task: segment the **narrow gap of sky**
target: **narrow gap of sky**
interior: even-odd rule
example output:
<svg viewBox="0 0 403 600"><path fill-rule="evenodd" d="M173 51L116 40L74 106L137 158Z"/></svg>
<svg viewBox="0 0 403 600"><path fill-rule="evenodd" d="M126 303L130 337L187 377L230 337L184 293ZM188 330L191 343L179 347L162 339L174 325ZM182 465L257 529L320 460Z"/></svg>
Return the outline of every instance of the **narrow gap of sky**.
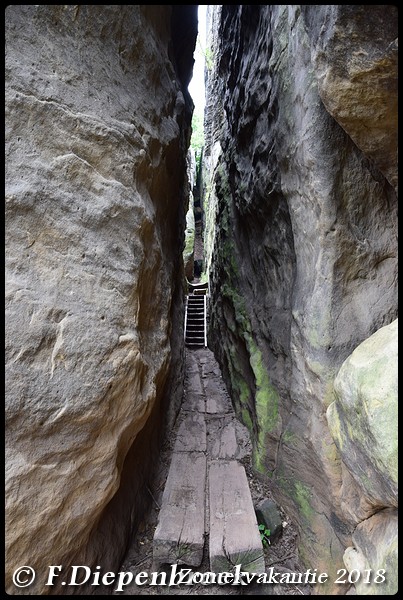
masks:
<svg viewBox="0 0 403 600"><path fill-rule="evenodd" d="M198 36L194 53L194 57L195 61L193 71L193 76L188 88L195 105L195 112L203 114L205 105L204 64L205 66L206 38L206 19L207 5L198 5Z"/></svg>

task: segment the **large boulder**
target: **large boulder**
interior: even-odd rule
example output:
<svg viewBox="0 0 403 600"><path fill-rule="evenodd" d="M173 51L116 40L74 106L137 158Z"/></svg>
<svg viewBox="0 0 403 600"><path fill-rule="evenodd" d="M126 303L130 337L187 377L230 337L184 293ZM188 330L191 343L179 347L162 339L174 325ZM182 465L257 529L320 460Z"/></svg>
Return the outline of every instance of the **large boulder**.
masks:
<svg viewBox="0 0 403 600"><path fill-rule="evenodd" d="M398 429L397 425L398 411L398 320L382 328L358 346L342 366L335 380L336 400L328 407L327 414L328 424L343 461L358 486L359 491L374 507L397 506L398 482Z"/></svg>

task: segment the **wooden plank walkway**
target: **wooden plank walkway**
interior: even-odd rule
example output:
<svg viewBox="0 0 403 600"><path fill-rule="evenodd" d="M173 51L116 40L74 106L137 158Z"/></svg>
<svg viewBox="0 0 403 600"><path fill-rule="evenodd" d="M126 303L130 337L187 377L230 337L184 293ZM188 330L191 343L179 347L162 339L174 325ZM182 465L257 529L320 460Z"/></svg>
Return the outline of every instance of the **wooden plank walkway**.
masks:
<svg viewBox="0 0 403 600"><path fill-rule="evenodd" d="M244 467L236 461L228 461L218 460L211 463L209 469L209 500L210 512L209 547L210 567L213 572L221 572L230 571L237 565L242 564L242 571L262 573L265 569L262 545L255 513Z"/></svg>
<svg viewBox="0 0 403 600"><path fill-rule="evenodd" d="M209 539L208 553L211 572L231 571L236 565L241 565L243 571L262 573L265 569L262 545L248 482L244 468L238 461L246 455L246 429L236 420L227 391L221 378L219 368L210 350L204 348L197 350L187 350L186 359L187 375L184 400L181 411L170 468L162 499L158 525L155 531L153 543L153 555L154 569L163 564L180 564L198 567L203 562L205 537Z"/></svg>
<svg viewBox="0 0 403 600"><path fill-rule="evenodd" d="M192 566L199 566L203 558L205 531L205 501L206 469L206 454L201 452L174 452L172 458L168 476L163 495L158 524L154 534L153 559L155 564L184 564Z"/></svg>

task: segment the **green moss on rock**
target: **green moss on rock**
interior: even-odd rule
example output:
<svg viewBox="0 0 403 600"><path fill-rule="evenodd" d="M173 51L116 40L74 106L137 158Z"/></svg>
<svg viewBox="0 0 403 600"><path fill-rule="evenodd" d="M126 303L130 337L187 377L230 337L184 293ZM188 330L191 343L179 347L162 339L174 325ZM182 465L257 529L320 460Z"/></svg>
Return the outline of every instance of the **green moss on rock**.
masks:
<svg viewBox="0 0 403 600"><path fill-rule="evenodd" d="M233 226L230 207L232 202L231 189L225 167L222 163L216 169L216 190L220 205L219 222L221 239L217 249L218 255L216 259L224 276L221 282L221 296L225 309L225 320L233 344L227 342L223 348L226 358L231 387L235 397L234 402L237 413L249 430L251 435L253 448L253 462L256 470L267 475L267 459L268 435L279 435L281 421L279 413L279 394L270 381L268 371L262 354L252 334L252 327L245 300L239 288L239 278L238 255L233 236ZM239 353L244 354L240 359Z"/></svg>
<svg viewBox="0 0 403 600"><path fill-rule="evenodd" d="M283 433L282 438L283 443L284 443L290 446L291 445L292 445L295 440L295 435L290 429L286 429Z"/></svg>
<svg viewBox="0 0 403 600"><path fill-rule="evenodd" d="M251 418L249 411L245 408L243 408L241 412L241 417L243 424L247 427L249 431L252 431L253 427L252 419Z"/></svg>
<svg viewBox="0 0 403 600"><path fill-rule="evenodd" d="M268 374L267 370L264 364L262 354L251 336L247 334L246 338L250 357L250 362L255 379L255 407L257 422L258 433L255 442L253 455L254 465L257 471L265 474L266 440L267 434L274 432L278 429L279 421L279 397L277 391L271 383Z"/></svg>
<svg viewBox="0 0 403 600"><path fill-rule="evenodd" d="M381 505L395 506L397 502L398 464L398 431L397 427L398 405L397 384L398 378L397 321L382 328L358 346L342 366L335 380L336 401L331 404L327 411L327 419L332 436L341 454L342 459L355 480L362 488L367 498Z"/></svg>
<svg viewBox="0 0 403 600"><path fill-rule="evenodd" d="M294 483L295 491L295 499L300 509L301 515L305 518L307 522L310 522L314 514L310 499L311 497L311 493L309 489L306 485L301 482L296 480Z"/></svg>
<svg viewBox="0 0 403 600"><path fill-rule="evenodd" d="M311 500L311 491L307 485L293 476L286 474L280 466L276 474L276 482L282 490L293 502L297 506L299 514L309 527L311 526L311 522L315 512Z"/></svg>

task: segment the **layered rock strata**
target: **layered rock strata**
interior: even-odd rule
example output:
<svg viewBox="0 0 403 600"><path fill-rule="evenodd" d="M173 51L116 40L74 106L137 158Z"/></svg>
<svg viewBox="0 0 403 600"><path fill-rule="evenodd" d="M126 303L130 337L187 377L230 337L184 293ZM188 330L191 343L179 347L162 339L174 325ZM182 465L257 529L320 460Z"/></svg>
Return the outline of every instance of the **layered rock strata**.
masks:
<svg viewBox="0 0 403 600"><path fill-rule="evenodd" d="M172 423L181 401L183 373L183 247L187 196L186 161L192 104L187 89L192 70L197 21L195 6L9 5L6 12L6 501L7 591L13 594L73 593L69 587L45 587L47 565L84 564L115 572L150 498L146 488L155 462L164 424ZM11 584L11 573L22 565L30 565L38 572L34 585L20 590Z"/></svg>

